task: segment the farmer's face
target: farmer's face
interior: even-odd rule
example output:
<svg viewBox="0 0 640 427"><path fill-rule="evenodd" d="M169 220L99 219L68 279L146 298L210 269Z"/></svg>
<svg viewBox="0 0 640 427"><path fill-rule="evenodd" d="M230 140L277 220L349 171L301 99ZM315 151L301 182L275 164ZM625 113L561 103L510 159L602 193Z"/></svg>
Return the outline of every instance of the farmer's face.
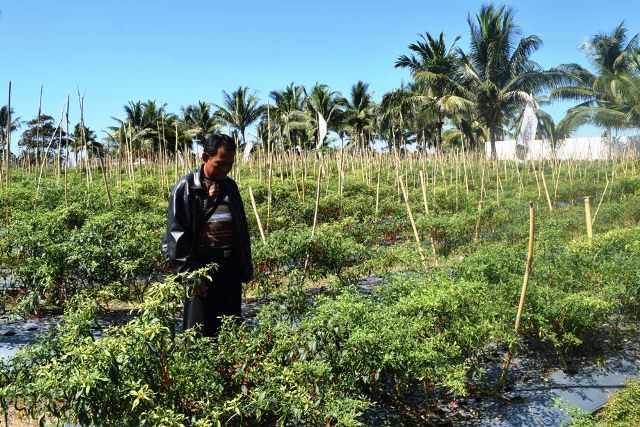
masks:
<svg viewBox="0 0 640 427"><path fill-rule="evenodd" d="M213 156L203 152L202 158L204 165L204 172L206 176L215 180L222 180L230 171L233 165L236 154L234 150L228 150L224 147L219 147L215 155Z"/></svg>

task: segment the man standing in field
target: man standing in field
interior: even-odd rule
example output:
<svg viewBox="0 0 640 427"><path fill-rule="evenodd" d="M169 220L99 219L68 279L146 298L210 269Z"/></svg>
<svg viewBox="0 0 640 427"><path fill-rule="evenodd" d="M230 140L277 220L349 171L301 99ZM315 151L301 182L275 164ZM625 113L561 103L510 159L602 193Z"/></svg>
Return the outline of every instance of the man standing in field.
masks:
<svg viewBox="0 0 640 427"><path fill-rule="evenodd" d="M218 269L211 274L212 281L204 280L195 287L193 297L184 302L183 329L187 329L200 324L203 336L215 336L221 324L220 316L241 316L241 285L251 280L253 273L249 233L243 204L235 181L227 176L233 165L236 152L236 144L228 135L216 134L205 137L202 158L203 164L196 170L181 178L174 187L170 196L167 218L167 229L162 246L162 251L174 272L182 272L198 269L210 263L218 263Z"/></svg>

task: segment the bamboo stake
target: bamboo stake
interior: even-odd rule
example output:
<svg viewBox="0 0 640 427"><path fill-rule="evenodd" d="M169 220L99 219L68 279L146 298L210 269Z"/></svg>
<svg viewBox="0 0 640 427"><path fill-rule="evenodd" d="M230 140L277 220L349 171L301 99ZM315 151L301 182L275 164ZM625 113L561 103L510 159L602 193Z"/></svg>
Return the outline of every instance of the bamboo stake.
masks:
<svg viewBox="0 0 640 427"><path fill-rule="evenodd" d="M378 216L379 208L379 202L380 182L380 177L381 161L379 164L377 175L376 193L375 204L375 214L376 218Z"/></svg>
<svg viewBox="0 0 640 427"><path fill-rule="evenodd" d="M464 172L464 181L466 190L466 194L468 198L470 192L469 187L468 175L467 168L467 162L466 158L467 156L464 149L464 144L463 142L462 155L463 164Z"/></svg>
<svg viewBox="0 0 640 427"><path fill-rule="evenodd" d="M592 222L590 197L585 195L584 199L585 213L585 217L587 229L587 235L589 243L591 246L593 239Z"/></svg>
<svg viewBox="0 0 640 427"><path fill-rule="evenodd" d="M36 159L36 166L34 170L35 174L39 168L40 156L40 138L39 134L40 130L41 108L42 101L43 85L41 84L39 101L39 105L37 118L36 137L36 151L35 155ZM76 155L76 165L77 163L77 153Z"/></svg>
<svg viewBox="0 0 640 427"><path fill-rule="evenodd" d="M273 153L269 150L268 157L268 185L267 206L267 210L266 229L268 233L270 223L272 203L272 184L273 162Z"/></svg>
<svg viewBox="0 0 640 427"><path fill-rule="evenodd" d="M302 200L303 204L305 202L306 190L306 184L305 184L307 173L307 164L305 150L301 150L302 158L301 160L303 164L302 167L301 173L302 177L301 183L302 191Z"/></svg>
<svg viewBox="0 0 640 427"><path fill-rule="evenodd" d="M481 173L480 180L480 199L483 199L486 194L485 185L484 186L485 178L485 167L486 163L484 159L482 159L481 162L481 170L480 175Z"/></svg>
<svg viewBox="0 0 640 427"><path fill-rule="evenodd" d="M62 134L63 130L61 125L59 128L57 146L56 156L55 163L56 171L55 169L56 175L56 184L59 184L60 179L62 171L61 170L62 167L61 162L61 154L62 138ZM68 102L67 104L67 116L68 114Z"/></svg>
<svg viewBox="0 0 640 427"><path fill-rule="evenodd" d="M168 196L170 189L168 190L169 185L167 173L167 164L168 160L167 145L167 141L165 135L164 114L163 110L161 118L161 123L162 137L159 155L160 159L160 170L162 190L162 196L166 199Z"/></svg>
<svg viewBox="0 0 640 427"><path fill-rule="evenodd" d="M249 186L249 193L252 206L257 222L261 238L263 244L266 244L266 240L262 225L257 209L253 193L252 188L253 187Z"/></svg>
<svg viewBox="0 0 640 427"><path fill-rule="evenodd" d="M437 159L437 160L440 165L442 176L442 180L444 185L445 195L448 196L448 189L447 180L444 168L444 161L443 156L439 153L438 152Z"/></svg>
<svg viewBox="0 0 640 427"><path fill-rule="evenodd" d="M427 268L426 260L423 251L420 239L414 219L411 210L410 206L407 192L403 178L403 176L400 176L399 179L405 204L410 222L412 226L414 237L416 241L420 258L422 264L425 269Z"/></svg>
<svg viewBox="0 0 640 427"><path fill-rule="evenodd" d="M102 176L105 189L110 209L113 209L113 205L106 171L104 162L102 156L98 151L97 156L98 154L99 165L101 169ZM80 102L80 117L81 115L80 125L83 138L86 141L86 138L85 132L83 102ZM67 125L68 127L69 119L68 121L69 97L67 103ZM66 167L65 169L65 186L66 184ZM65 188L65 196L66 194L66 186ZM86 143L85 141L85 147ZM92 149L93 152L93 146Z"/></svg>
<svg viewBox="0 0 640 427"><path fill-rule="evenodd" d="M481 221L481 217L483 206L483 202L481 199L478 204L478 214L475 227L474 238L474 245L478 242L479 238L480 225Z"/></svg>
<svg viewBox="0 0 640 427"><path fill-rule="evenodd" d="M320 164L317 173L316 198L315 202L314 215L311 234L311 239L313 239L315 235L315 231L317 226L317 217L319 208L320 194L321 185L322 169L322 158L320 158ZM307 253L303 270L303 279L306 275L307 267L310 259L310 255L308 251Z"/></svg>
<svg viewBox="0 0 640 427"><path fill-rule="evenodd" d="M40 189L41 180L44 168L46 164L45 160L41 164L41 166L38 177L36 185L36 195L35 197L37 201L39 195ZM49 143L46 149L46 152L48 152L54 139L55 139L55 131L57 131L58 126L62 125L62 119L64 111L64 104L62 110L60 114L61 117L55 130L54 133L50 139Z"/></svg>
<svg viewBox="0 0 640 427"><path fill-rule="evenodd" d="M559 185L562 162L559 162L557 167L557 171L553 176L554 181L555 179L554 188L554 199L557 200L557 196L558 186Z"/></svg>
<svg viewBox="0 0 640 427"><path fill-rule="evenodd" d="M116 186L118 190L118 192L120 192L122 187L122 146L120 146L118 151L117 158L112 161L117 161L117 168L115 172L116 180Z"/></svg>
<svg viewBox="0 0 640 427"><path fill-rule="evenodd" d="M527 261L520 299L515 321L514 330L516 334L518 333L521 317L523 312L528 284L531 271L534 251L535 227L535 212L533 202L529 202L530 221L529 228L529 236ZM500 389L503 386L507 376L511 360L514 352L510 349L505 360L499 382Z"/></svg>
<svg viewBox="0 0 640 427"><path fill-rule="evenodd" d="M109 208L112 209L113 208L113 204L110 190L108 180L105 163L99 152L98 154L99 166L100 166L103 182L109 205Z"/></svg>
<svg viewBox="0 0 640 427"><path fill-rule="evenodd" d="M499 194L500 191L504 192L504 189L502 185L502 181L500 177L500 175L499 164L497 160L495 165L496 169L496 187L497 197L496 199L499 206L500 202L499 204L500 199ZM505 176L506 174L506 168L505 170ZM506 167L506 163L504 163L505 165Z"/></svg>
<svg viewBox="0 0 640 427"><path fill-rule="evenodd" d="M534 175L536 182L538 193L538 198L540 198L542 193L541 192L541 188L537 172L535 172Z"/></svg>
<svg viewBox="0 0 640 427"><path fill-rule="evenodd" d="M515 170L516 170L519 181L519 195L521 198L524 191L523 178L518 165L516 163L515 166Z"/></svg>
<svg viewBox="0 0 640 427"><path fill-rule="evenodd" d="M339 195L341 198L343 194L344 180L344 142L342 138L341 139L341 146L339 163L338 168L339 181L338 185L339 189Z"/></svg>
<svg viewBox="0 0 640 427"><path fill-rule="evenodd" d="M437 180L436 166L435 161L434 159L432 166L432 190L433 200L435 204Z"/></svg>
<svg viewBox="0 0 640 427"><path fill-rule="evenodd" d="M544 169L542 168L540 172L540 173L542 180L548 206L550 211L553 212L553 207L548 190L548 189L545 178Z"/></svg>
<svg viewBox="0 0 640 427"><path fill-rule="evenodd" d="M129 185L131 184L132 180L130 164L130 158L131 152L129 143L131 131L131 127L129 122L127 122L124 135L125 141L124 147L121 150L120 157L121 155L121 164L124 169L126 173L126 177L129 181Z"/></svg>
<svg viewBox="0 0 640 427"><path fill-rule="evenodd" d="M429 211L426 186L424 172L421 168L419 172L421 188L422 192L425 215L428 215Z"/></svg>
<svg viewBox="0 0 640 427"><path fill-rule="evenodd" d="M456 212L460 211L459 210L459 186L460 178L459 180L460 170L459 166L460 164L458 155L456 155L455 160L456 169L455 176L455 185L456 205Z"/></svg>
<svg viewBox="0 0 640 427"><path fill-rule="evenodd" d="M174 154L175 159L174 166L174 180L176 183L179 177L178 168L178 160L179 162L178 155L178 125L176 120L175 125L175 133Z"/></svg>
<svg viewBox="0 0 640 427"><path fill-rule="evenodd" d="M601 205L605 196L610 182L608 178L607 176L607 178L606 185L599 202L592 220L592 224L594 223L598 213Z"/></svg>
<svg viewBox="0 0 640 427"><path fill-rule="evenodd" d="M321 157L319 167L317 172L318 174L317 178L316 195L315 205L314 210L314 214L311 237L314 238L315 232L317 225L317 221L319 206L322 171L323 170L322 165L323 161Z"/></svg>
<svg viewBox="0 0 640 427"><path fill-rule="evenodd" d="M129 136L128 141L129 143L127 152L128 156L128 165L130 173L130 180L131 190L134 198L136 194L135 175L134 163L133 142L133 134L131 128L131 124L129 121ZM176 153L176 161L175 165L176 169L175 171L177 176L178 170L178 163L177 150ZM177 149L177 137L176 139L176 151Z"/></svg>
<svg viewBox="0 0 640 427"><path fill-rule="evenodd" d="M291 175L293 180L297 195L299 200L301 200L300 191L298 184L296 169L296 161L294 153L292 149L291 154Z"/></svg>
<svg viewBox="0 0 640 427"><path fill-rule="evenodd" d="M78 97L81 115L80 121L81 123L81 131L83 147L85 154L85 163L84 161L85 166L87 182L87 188L89 189L91 185L92 181L91 162L90 156L90 152L87 147L87 142L85 133L84 129L83 108L83 103L84 101L80 94L79 87L78 89Z"/></svg>
<svg viewBox="0 0 640 427"><path fill-rule="evenodd" d="M507 168L507 160L503 161L504 176L504 180L507 181L508 181ZM501 188L504 192L504 190L501 183L502 182L500 179Z"/></svg>
<svg viewBox="0 0 640 427"><path fill-rule="evenodd" d="M67 98L66 119L66 127L65 150L64 175L64 202L66 207L68 200L68 172L67 174L69 155L68 157L69 147L69 124L70 126L69 115L70 98L69 94Z"/></svg>
<svg viewBox="0 0 640 427"><path fill-rule="evenodd" d="M12 85L10 80L8 91L7 123L6 134L6 148L4 152L5 156L5 186L8 194L10 189L10 150L11 128L11 89Z"/></svg>

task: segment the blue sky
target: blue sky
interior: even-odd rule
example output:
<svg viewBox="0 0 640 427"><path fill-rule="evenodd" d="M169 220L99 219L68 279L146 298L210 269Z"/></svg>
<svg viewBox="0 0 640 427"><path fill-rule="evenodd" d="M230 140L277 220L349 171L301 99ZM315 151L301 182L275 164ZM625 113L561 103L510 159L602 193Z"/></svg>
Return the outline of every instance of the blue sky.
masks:
<svg viewBox="0 0 640 427"><path fill-rule="evenodd" d="M0 0L0 49L3 65L0 69L0 104L6 104L8 82L12 82L12 104L16 114L24 120L36 117L40 85L44 85L43 112L58 118L67 95L71 96L71 123L79 121L77 87L84 96L85 124L99 131L112 124L111 116L123 117L122 106L130 101L151 99L168 104L168 110L177 113L181 107L201 100L220 104L222 90L229 92L241 85L250 86L265 102L270 91L283 88L292 81L309 86L317 82L325 83L346 95L357 80L368 82L377 99L409 78L407 71L395 69L393 65L399 55L408 52L407 45L417 39L417 34L428 31L434 35L444 31L450 43L457 34L463 37L457 44L466 50L468 46L467 13L475 14L483 2L471 0L430 1L426 0L364 1L330 0L315 2L302 0L188 1L98 1ZM545 68L569 61L589 65L577 46L593 34L611 30L624 19L631 34L640 32L640 3L626 1L522 0L507 3L516 10L516 19L525 35L538 34L545 44L533 57ZM569 105L563 104L548 109L558 121Z"/></svg>

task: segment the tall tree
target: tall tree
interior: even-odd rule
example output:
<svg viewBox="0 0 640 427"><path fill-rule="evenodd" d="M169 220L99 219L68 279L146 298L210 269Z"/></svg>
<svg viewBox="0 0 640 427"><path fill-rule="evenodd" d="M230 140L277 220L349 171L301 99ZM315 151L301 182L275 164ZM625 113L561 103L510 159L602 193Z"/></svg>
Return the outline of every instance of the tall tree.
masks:
<svg viewBox="0 0 640 427"><path fill-rule="evenodd" d="M174 114L167 113L165 104L159 105L154 100L131 102L124 106L124 118L111 117L118 125L110 127L109 139L120 145L124 145L125 137L129 139L133 148L149 153L157 151L163 146L172 152L175 146L175 126L177 118ZM191 139L184 133L178 136L179 148L189 143Z"/></svg>
<svg viewBox="0 0 640 427"><path fill-rule="evenodd" d="M96 151L96 148L101 154L102 152L100 150L102 146L98 143L96 134L93 130L86 126L82 126L82 123L77 123L74 127L72 136L75 142L75 145L81 149L84 145L84 142L89 150Z"/></svg>
<svg viewBox="0 0 640 427"><path fill-rule="evenodd" d="M403 145L416 143L418 149L425 150L429 147L440 148L442 131L440 121L444 117L439 114L446 111L449 116L452 112L446 110L451 108L451 102L447 99L457 99L457 97L447 97L441 100L442 110L438 107L422 81L414 81L409 84L387 93L382 98L377 122L381 133L385 135L389 144L389 149L398 148Z"/></svg>
<svg viewBox="0 0 640 427"><path fill-rule="evenodd" d="M618 74L629 72L633 64L633 56L637 52L639 45L639 35L637 34L628 39L627 33L628 31L623 21L610 33L599 33L593 36L587 41L581 44L580 48L589 58L599 74L613 73Z"/></svg>
<svg viewBox="0 0 640 427"><path fill-rule="evenodd" d="M296 85L292 82L283 90L276 90L271 92L270 96L275 105L268 107L268 111L265 110L271 125L272 138L277 138L281 143L283 148L294 147L298 141L302 141L306 139L306 117L304 112L306 96L306 92L303 86ZM267 117L264 117L265 125Z"/></svg>
<svg viewBox="0 0 640 427"><path fill-rule="evenodd" d="M388 142L388 149L390 150L399 148L401 143L408 137L407 133L409 132L408 124L415 112L414 110L415 104L410 101L413 95L411 85L406 85L403 83L400 87L384 94L379 109L380 113L377 120L378 130Z"/></svg>
<svg viewBox="0 0 640 427"><path fill-rule="evenodd" d="M219 129L220 121L213 112L211 108L211 104L201 101L199 101L197 105L192 105L182 108L182 122L186 129L187 134L198 141L202 141L206 134L214 133Z"/></svg>
<svg viewBox="0 0 640 427"><path fill-rule="evenodd" d="M242 140L242 145L246 144L246 131L248 127L259 119L262 113L263 108L259 103L259 99L255 93L249 93L249 88L240 86L239 88L231 93L223 92L223 99L222 106L215 104L217 109L216 114L223 123L235 129L240 133Z"/></svg>
<svg viewBox="0 0 640 427"><path fill-rule="evenodd" d="M560 143L571 136L575 131L577 127L576 121L570 116L566 116L556 123L551 115L547 112L539 108L536 112L538 120L537 134L540 139L545 139L550 143L552 150L555 151Z"/></svg>
<svg viewBox="0 0 640 427"><path fill-rule="evenodd" d="M30 158L34 159L37 152L41 150L44 155L48 157L54 156L58 145L64 143L67 134L58 126L53 117L45 114L40 114L39 118L35 118L21 123L26 127L17 144L24 149Z"/></svg>
<svg viewBox="0 0 640 427"><path fill-rule="evenodd" d="M306 116L307 142L307 146L312 148L316 146L318 135L318 113L322 115L327 124L327 129L335 131L338 129L338 121L340 108L343 104L343 99L339 92L331 90L329 86L325 84L317 84L309 91L305 100L306 109L305 110ZM324 143L324 140L319 143Z"/></svg>
<svg viewBox="0 0 640 427"><path fill-rule="evenodd" d="M460 115L454 118L453 122L456 127L451 127L443 131L443 146L454 146L474 150L478 149L480 145L489 139L487 129L473 115Z"/></svg>
<svg viewBox="0 0 640 427"><path fill-rule="evenodd" d="M515 23L512 9L502 6L498 8L492 5L484 5L476 15L474 21L469 14L468 21L471 39L471 47L468 55L459 50L464 64L464 82L472 93L480 121L489 129L492 158L497 156L495 141L501 134L501 126L505 117L513 112L515 108L521 107L544 89L554 84L562 78L560 73L554 71L546 72L529 57L542 45L541 39L535 35L520 37L521 32Z"/></svg>
<svg viewBox="0 0 640 427"><path fill-rule="evenodd" d="M7 105L0 107L0 153L4 153L4 151L7 139L7 128L11 132L15 131L20 127L21 123L19 117L14 117L14 109L12 108L10 113ZM11 124L9 127L9 119L11 116Z"/></svg>
<svg viewBox="0 0 640 427"><path fill-rule="evenodd" d="M372 139L377 109L377 105L374 103L372 98L373 94L368 90L369 84L359 81L351 87L350 98L344 100L344 122L348 128L347 132L349 133L351 142L357 147L362 148L368 148Z"/></svg>
<svg viewBox="0 0 640 427"><path fill-rule="evenodd" d="M587 55L596 71L592 72L588 69L577 64L563 64L558 67L568 78L568 83L551 91L551 99L557 99L579 101L579 103L568 111L566 119L575 126L586 123L590 123L608 130L617 129L637 128L637 106L638 75L640 68L638 34L628 40L626 26L622 23L609 33L600 33L593 36L579 47Z"/></svg>
<svg viewBox="0 0 640 427"><path fill-rule="evenodd" d="M395 67L409 69L415 82L412 86L412 96L406 99L413 103L419 113L431 117L433 122L436 150L440 149L442 142L442 130L447 116L451 116L464 105L468 104L464 96L465 90L460 83L460 72L461 61L459 53L454 47L461 36L457 36L447 49L444 33L440 33L439 37L435 38L428 32L420 36L421 40L409 45L409 49L413 52L410 56L401 55L396 62ZM429 113L423 110L431 110Z"/></svg>

